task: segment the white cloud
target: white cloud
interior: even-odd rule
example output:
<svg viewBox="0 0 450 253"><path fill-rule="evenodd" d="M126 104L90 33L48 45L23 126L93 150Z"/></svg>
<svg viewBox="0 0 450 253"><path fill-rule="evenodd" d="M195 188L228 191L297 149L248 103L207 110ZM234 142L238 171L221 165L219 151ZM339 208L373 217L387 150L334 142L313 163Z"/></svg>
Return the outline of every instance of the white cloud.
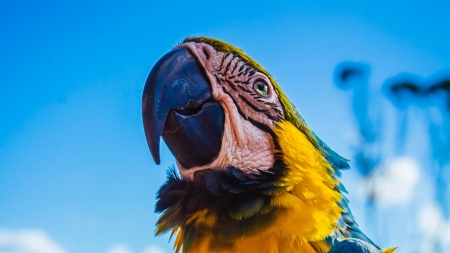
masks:
<svg viewBox="0 0 450 253"><path fill-rule="evenodd" d="M389 162L381 172L373 176L370 187L376 198L379 203L384 206L402 205L410 202L413 196L415 186L416 186L420 176L420 168L417 162L413 158L407 157L398 157Z"/></svg>
<svg viewBox="0 0 450 253"><path fill-rule="evenodd" d="M115 244L117 245L113 245L107 252L108 253L132 253L132 251L130 247L128 245L124 244ZM164 251L162 249L155 245L150 245L146 247L142 253L164 253ZM0 253L2 253L1 251Z"/></svg>
<svg viewBox="0 0 450 253"><path fill-rule="evenodd" d="M426 205L422 207L419 211L418 216L418 220L417 220L419 228L420 228L424 235L429 236L433 236L438 230L441 224L444 219L442 214L438 207L430 204L431 205Z"/></svg>
<svg viewBox="0 0 450 253"><path fill-rule="evenodd" d="M151 245L147 247L142 253L164 253L164 251L162 249L155 245Z"/></svg>
<svg viewBox="0 0 450 253"><path fill-rule="evenodd" d="M0 228L0 253L66 253L68 252L64 249L56 242L42 229L26 229L12 230L4 228ZM106 253L132 253L131 249L127 244L114 244ZM162 249L156 245L148 245L141 253L165 253Z"/></svg>
<svg viewBox="0 0 450 253"><path fill-rule="evenodd" d="M39 229L35 229L9 230L4 228L0 228L0 252L3 253L67 253L64 249L48 236L45 231Z"/></svg>
<svg viewBox="0 0 450 253"><path fill-rule="evenodd" d="M424 237L421 247L422 252L430 252L436 244L441 246L444 252L450 252L450 221L446 221L441 211L437 205L433 204L429 204L424 206L418 211L417 222L419 231L421 231Z"/></svg>
<svg viewBox="0 0 450 253"><path fill-rule="evenodd" d="M129 246L128 246L124 244L117 244L113 246L106 252L109 253L130 253L132 252Z"/></svg>

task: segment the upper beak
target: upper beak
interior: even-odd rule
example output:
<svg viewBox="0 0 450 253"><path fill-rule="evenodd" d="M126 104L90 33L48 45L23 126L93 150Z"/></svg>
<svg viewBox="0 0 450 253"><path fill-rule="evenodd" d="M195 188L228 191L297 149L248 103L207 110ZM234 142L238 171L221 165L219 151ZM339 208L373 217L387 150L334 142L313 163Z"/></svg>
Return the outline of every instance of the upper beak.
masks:
<svg viewBox="0 0 450 253"><path fill-rule="evenodd" d="M142 104L144 128L148 145L156 163L160 164L159 144L161 135L171 151L182 166L187 169L208 164L215 160L220 151L224 120L223 109L217 102L213 101L211 87L205 71L194 55L186 48L176 48L162 57L151 70L144 87Z"/></svg>

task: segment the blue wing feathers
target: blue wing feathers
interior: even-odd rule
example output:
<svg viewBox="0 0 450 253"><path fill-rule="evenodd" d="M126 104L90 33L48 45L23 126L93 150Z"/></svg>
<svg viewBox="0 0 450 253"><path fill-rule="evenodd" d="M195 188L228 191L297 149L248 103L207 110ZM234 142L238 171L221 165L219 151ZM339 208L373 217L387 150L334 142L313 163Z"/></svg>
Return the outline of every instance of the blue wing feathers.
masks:
<svg viewBox="0 0 450 253"><path fill-rule="evenodd" d="M329 253L381 253L381 250L377 248L365 241L358 239L349 239L340 242L333 246L328 252Z"/></svg>

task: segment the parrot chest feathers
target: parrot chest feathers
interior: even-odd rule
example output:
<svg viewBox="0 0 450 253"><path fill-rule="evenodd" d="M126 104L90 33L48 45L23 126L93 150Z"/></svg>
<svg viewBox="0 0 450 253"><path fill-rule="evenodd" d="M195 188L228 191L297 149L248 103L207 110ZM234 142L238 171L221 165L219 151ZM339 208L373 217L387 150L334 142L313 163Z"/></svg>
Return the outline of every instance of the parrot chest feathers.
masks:
<svg viewBox="0 0 450 253"><path fill-rule="evenodd" d="M283 252L313 252L316 247L327 249L331 246L323 240L337 227L328 222L329 218L323 213L324 206L329 205L328 200L305 201L303 197L297 196L291 191L287 191L287 187L283 173L278 173L284 170L282 162L276 162L277 168L260 174L259 178L255 179L250 178L239 169L228 167L225 171L210 170L206 169L195 173L193 180L189 181L180 179L173 170L169 173L167 183L159 190L156 211L163 212L158 222L157 234L169 231L176 235L175 246L178 252L183 247L183 252ZM271 247L275 251L267 251Z"/></svg>

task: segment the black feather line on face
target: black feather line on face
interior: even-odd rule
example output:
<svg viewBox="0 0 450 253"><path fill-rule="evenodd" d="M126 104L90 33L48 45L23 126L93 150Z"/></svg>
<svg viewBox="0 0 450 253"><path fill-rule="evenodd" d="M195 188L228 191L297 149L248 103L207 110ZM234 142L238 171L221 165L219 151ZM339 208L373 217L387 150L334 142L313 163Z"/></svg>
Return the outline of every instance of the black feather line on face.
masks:
<svg viewBox="0 0 450 253"><path fill-rule="evenodd" d="M263 113L267 113L268 111L268 110L260 108L259 108L249 101L243 96L239 94L239 98L243 101L251 108L255 111L258 112Z"/></svg>
<svg viewBox="0 0 450 253"><path fill-rule="evenodd" d="M246 67L245 71L244 71L243 75L246 75L247 74L250 69L251 71L251 67Z"/></svg>
<svg viewBox="0 0 450 253"><path fill-rule="evenodd" d="M236 56L234 54L232 58L230 61L229 61L224 72L223 71L223 75L226 75L227 71L228 73L229 68L232 63L232 62Z"/></svg>
<svg viewBox="0 0 450 253"><path fill-rule="evenodd" d="M226 53L222 59L221 64L219 67L219 71L221 71L223 66L223 64L225 60L231 53L227 53L227 55Z"/></svg>
<svg viewBox="0 0 450 253"><path fill-rule="evenodd" d="M239 62L239 59L235 64L235 65L231 73L233 74L237 67Z"/></svg>
<svg viewBox="0 0 450 253"><path fill-rule="evenodd" d="M244 87L240 85L236 86L243 91L248 93L252 93L252 91L247 89Z"/></svg>
<svg viewBox="0 0 450 253"><path fill-rule="evenodd" d="M221 81L225 81L229 86L230 87L234 90L237 91L237 89L235 85L235 84L230 81L226 79L225 79Z"/></svg>
<svg viewBox="0 0 450 253"><path fill-rule="evenodd" d="M241 116L244 119L249 121L255 126L261 130L270 134L273 138L275 141L274 137L275 135L273 131L270 127L251 118L244 114L234 97L224 88L226 87L222 87L223 92L229 96L232 100L236 107L238 112ZM277 121L281 119L281 117L275 117L270 114L270 112L265 112L264 114L270 119L274 121ZM233 85L229 85L235 90L237 90ZM230 81L224 80L221 81L225 81L229 82Z"/></svg>

